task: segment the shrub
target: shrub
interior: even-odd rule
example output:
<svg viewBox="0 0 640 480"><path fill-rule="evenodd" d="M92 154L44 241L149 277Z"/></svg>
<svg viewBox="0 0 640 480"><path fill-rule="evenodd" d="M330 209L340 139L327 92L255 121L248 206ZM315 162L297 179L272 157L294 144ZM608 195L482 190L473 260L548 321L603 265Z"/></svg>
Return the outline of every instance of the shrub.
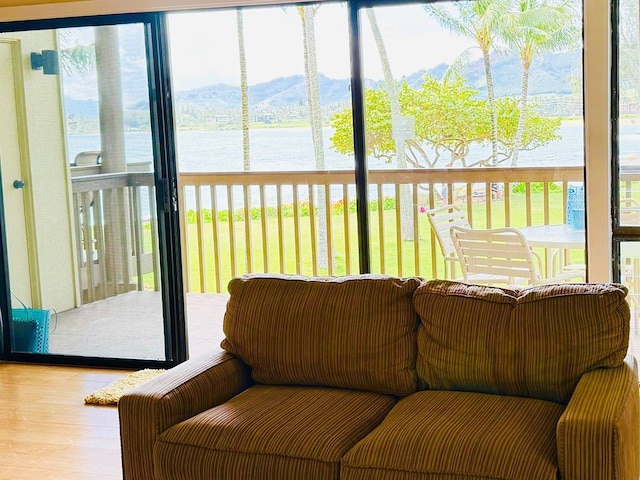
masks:
<svg viewBox="0 0 640 480"><path fill-rule="evenodd" d="M512 185L511 189L512 193L525 194L525 182L519 182ZM542 193L544 190L544 182L531 182L531 193ZM549 185L549 192L562 192L562 186L552 182Z"/></svg>
<svg viewBox="0 0 640 480"><path fill-rule="evenodd" d="M331 204L331 215L340 215L344 214L344 201L341 199ZM298 212L301 217L306 217L310 216L311 207L308 201L300 201L298 208ZM284 218L294 218L294 208L293 204L286 204L281 207ZM391 197L385 197L382 202L383 210L395 210L395 198ZM260 207L252 207L250 210L250 216L252 220L257 220L261 218L262 212ZM269 206L264 209L266 217L273 218L277 217L278 213L277 207ZM197 222L197 213L193 209L187 210L187 223L194 224ZM212 213L211 209L202 209L202 216L204 223L212 223ZM218 222L229 222L229 210L220 210L218 213ZM244 207L236 210L233 213L235 221L244 221L245 213ZM348 213L356 213L357 209L357 201L354 199L348 201ZM368 209L372 212L378 211L378 200L370 200ZM317 206L315 212L317 215Z"/></svg>

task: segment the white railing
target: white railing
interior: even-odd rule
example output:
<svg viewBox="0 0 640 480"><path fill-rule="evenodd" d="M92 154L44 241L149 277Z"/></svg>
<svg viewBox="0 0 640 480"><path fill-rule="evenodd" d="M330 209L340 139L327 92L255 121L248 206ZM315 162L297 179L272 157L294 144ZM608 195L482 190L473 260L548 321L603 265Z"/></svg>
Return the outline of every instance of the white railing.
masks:
<svg viewBox="0 0 640 480"><path fill-rule="evenodd" d="M224 292L229 279L242 273L263 272L340 275L359 272L354 175L352 171L182 173L180 177L181 209L185 278L188 291L203 292ZM374 272L435 278L443 274L443 261L423 211L441 204L443 187L453 194L451 200L464 205L470 222L475 228L565 223L568 184L583 182L584 170L580 167L560 168L528 168L381 170L369 172L371 268ZM323 251L332 253L323 259Z"/></svg>
<svg viewBox="0 0 640 480"><path fill-rule="evenodd" d="M135 173L95 174L72 177L72 186L78 274L83 303L88 303L132 290L159 289L157 229L153 173Z"/></svg>

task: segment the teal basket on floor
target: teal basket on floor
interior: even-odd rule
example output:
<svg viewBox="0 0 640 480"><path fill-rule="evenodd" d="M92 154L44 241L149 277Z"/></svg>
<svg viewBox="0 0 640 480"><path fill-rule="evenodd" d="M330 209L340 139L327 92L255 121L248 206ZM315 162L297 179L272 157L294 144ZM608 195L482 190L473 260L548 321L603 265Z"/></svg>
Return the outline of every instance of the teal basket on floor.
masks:
<svg viewBox="0 0 640 480"><path fill-rule="evenodd" d="M49 336L50 310L45 310L26 308L20 309L12 309L12 350L18 352L41 353L49 353Z"/></svg>

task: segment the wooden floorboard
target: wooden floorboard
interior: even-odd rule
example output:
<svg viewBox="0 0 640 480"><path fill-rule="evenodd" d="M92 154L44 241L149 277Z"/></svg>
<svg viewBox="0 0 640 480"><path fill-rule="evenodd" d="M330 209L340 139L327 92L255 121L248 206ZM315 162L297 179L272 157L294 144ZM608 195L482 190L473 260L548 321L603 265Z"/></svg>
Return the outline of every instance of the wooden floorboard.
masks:
<svg viewBox="0 0 640 480"><path fill-rule="evenodd" d="M126 375L128 371L4 363L0 363L0 480L109 480L122 479L117 407L86 406L83 401L84 396Z"/></svg>

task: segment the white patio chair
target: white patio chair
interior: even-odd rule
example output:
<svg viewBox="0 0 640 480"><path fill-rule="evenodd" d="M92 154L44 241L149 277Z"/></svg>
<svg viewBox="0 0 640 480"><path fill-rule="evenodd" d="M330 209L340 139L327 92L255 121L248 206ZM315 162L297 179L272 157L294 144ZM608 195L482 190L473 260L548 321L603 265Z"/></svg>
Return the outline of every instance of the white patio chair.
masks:
<svg viewBox="0 0 640 480"><path fill-rule="evenodd" d="M86 166L99 165L101 162L101 151L84 151L77 154L72 165L77 166Z"/></svg>
<svg viewBox="0 0 640 480"><path fill-rule="evenodd" d="M429 223L438 241L444 261L445 272L444 279L453 279L456 272L456 265L460 264L457 254L450 235L450 228L453 226L459 226L467 228L471 228L464 211L459 205L449 204L436 208L427 210L426 212Z"/></svg>
<svg viewBox="0 0 640 480"><path fill-rule="evenodd" d="M576 271L566 271L549 278L543 278L540 274L542 262L540 256L530 248L521 232L514 228L506 228L479 230L455 226L450 229L451 238L461 264L464 281L470 283L519 285L523 284L534 285L548 283L557 283L577 279L584 281L583 273Z"/></svg>

